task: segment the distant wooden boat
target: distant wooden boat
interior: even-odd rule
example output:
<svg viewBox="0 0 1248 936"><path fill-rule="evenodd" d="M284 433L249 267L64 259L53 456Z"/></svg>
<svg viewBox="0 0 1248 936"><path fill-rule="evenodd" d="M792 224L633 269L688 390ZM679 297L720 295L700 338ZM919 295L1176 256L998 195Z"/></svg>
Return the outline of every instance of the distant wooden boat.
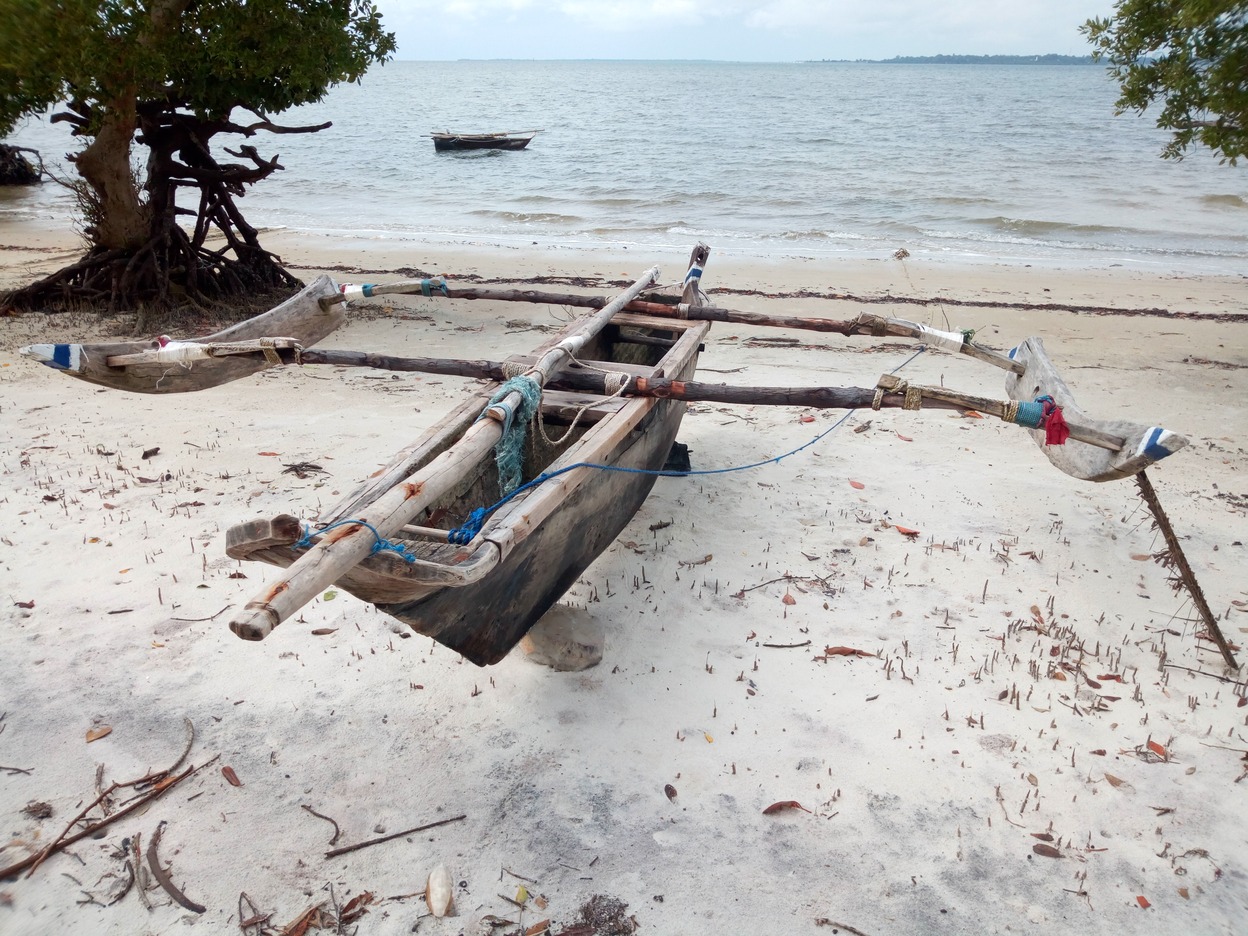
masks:
<svg viewBox="0 0 1248 936"><path fill-rule="evenodd" d="M460 133L448 131L430 133L437 151L506 150L523 150L540 130L511 131L492 133Z"/></svg>

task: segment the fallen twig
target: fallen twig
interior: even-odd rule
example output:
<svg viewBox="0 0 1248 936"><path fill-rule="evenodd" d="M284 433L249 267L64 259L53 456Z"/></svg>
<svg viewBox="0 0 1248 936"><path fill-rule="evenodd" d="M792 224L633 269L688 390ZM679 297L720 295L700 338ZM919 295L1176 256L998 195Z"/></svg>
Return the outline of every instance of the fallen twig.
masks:
<svg viewBox="0 0 1248 936"><path fill-rule="evenodd" d="M1175 668L1195 674L1213 678L1219 681L1232 684L1239 684L1245 681L1242 677L1238 678L1234 678L1212 673L1202 670L1168 662L1163 662L1163 667Z"/></svg>
<svg viewBox="0 0 1248 936"><path fill-rule="evenodd" d="M262 913L249 896L244 892L240 892L238 905L239 925L244 932L251 927L263 926L272 918L272 912Z"/></svg>
<svg viewBox="0 0 1248 936"><path fill-rule="evenodd" d="M437 821L406 830L331 850L325 854L325 858L331 858L412 834L466 819L466 813L450 818Z"/></svg>
<svg viewBox="0 0 1248 936"><path fill-rule="evenodd" d="M128 877L116 895L108 902L107 906L111 906L117 903L127 895L134 884L136 879L136 875L134 867L128 856L122 869L127 872Z"/></svg>
<svg viewBox="0 0 1248 936"><path fill-rule="evenodd" d="M213 620L228 609L233 605L227 605L214 614L208 617L198 618L183 618L177 617L171 618L168 620L179 622L205 622Z"/></svg>
<svg viewBox="0 0 1248 936"><path fill-rule="evenodd" d="M786 644L768 643L763 643L762 646L769 648L785 649L806 647L811 645L812 641L807 639L806 641L799 643Z"/></svg>
<svg viewBox="0 0 1248 936"><path fill-rule="evenodd" d="M338 825L335 820L314 810L309 806L301 804L301 808L320 819L330 822L334 829L334 834L328 844L332 847L337 841L340 836L340 830Z"/></svg>
<svg viewBox="0 0 1248 936"><path fill-rule="evenodd" d="M850 925L824 918L817 918L815 922L816 926L830 926L842 930L855 936L868 936L864 932Z"/></svg>
<svg viewBox="0 0 1248 936"><path fill-rule="evenodd" d="M196 913L206 913L206 907L191 900L173 883L169 875L161 866L157 852L158 845L166 823L161 820L151 838L146 853L148 864L155 879L170 896L181 906Z"/></svg>
<svg viewBox="0 0 1248 936"><path fill-rule="evenodd" d="M179 775L167 777L156 785L149 793L136 799L118 811L99 821L91 824L70 835L69 830L80 821L103 799L118 789L127 787L139 782L115 783L102 793L75 817L55 840L39 852L0 870L0 880L30 868L27 877L33 874L35 869L48 857L110 825L118 820L155 800L182 781L217 760L215 757L199 767L190 767Z"/></svg>

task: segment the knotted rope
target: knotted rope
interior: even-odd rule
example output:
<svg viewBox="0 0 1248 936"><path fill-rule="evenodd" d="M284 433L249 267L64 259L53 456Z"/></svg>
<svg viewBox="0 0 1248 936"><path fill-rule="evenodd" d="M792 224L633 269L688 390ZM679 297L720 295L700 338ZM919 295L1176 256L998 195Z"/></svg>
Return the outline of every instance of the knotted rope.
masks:
<svg viewBox="0 0 1248 936"><path fill-rule="evenodd" d="M365 521L357 519L344 519L333 523L317 531L315 535L325 534L336 528L347 525L357 525L369 530L376 538L370 554L376 554L382 552L393 552L408 563L416 562L417 558L405 545L385 539L374 526ZM312 538L314 533L305 522L302 535L292 546L293 549L307 549L313 546Z"/></svg>

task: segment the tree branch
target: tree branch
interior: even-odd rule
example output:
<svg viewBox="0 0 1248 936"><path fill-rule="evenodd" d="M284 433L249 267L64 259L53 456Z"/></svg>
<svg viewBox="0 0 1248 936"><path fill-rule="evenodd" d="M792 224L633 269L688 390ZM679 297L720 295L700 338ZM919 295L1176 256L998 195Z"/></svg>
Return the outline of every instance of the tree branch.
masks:
<svg viewBox="0 0 1248 936"><path fill-rule="evenodd" d="M238 133L247 136L253 136L257 130L264 130L276 134L299 133L309 133L318 132L333 126L332 121L328 121L321 124L296 127L289 127L275 124L267 120L263 120L245 126L229 122L221 124L220 129L224 132Z"/></svg>

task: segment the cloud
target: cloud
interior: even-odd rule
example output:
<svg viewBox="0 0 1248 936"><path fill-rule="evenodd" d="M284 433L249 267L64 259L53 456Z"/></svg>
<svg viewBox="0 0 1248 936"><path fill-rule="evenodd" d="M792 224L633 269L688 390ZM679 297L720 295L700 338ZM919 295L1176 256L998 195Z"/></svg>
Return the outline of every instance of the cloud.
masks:
<svg viewBox="0 0 1248 936"><path fill-rule="evenodd" d="M615 57L671 58L706 56L725 59L777 61L824 57L868 58L945 53L981 54L1088 53L1076 27L1089 17L1112 13L1114 0L872 0L607 0L376 0L387 26L399 33L401 53L454 57L486 57L523 50L532 57L576 57L608 48Z"/></svg>

